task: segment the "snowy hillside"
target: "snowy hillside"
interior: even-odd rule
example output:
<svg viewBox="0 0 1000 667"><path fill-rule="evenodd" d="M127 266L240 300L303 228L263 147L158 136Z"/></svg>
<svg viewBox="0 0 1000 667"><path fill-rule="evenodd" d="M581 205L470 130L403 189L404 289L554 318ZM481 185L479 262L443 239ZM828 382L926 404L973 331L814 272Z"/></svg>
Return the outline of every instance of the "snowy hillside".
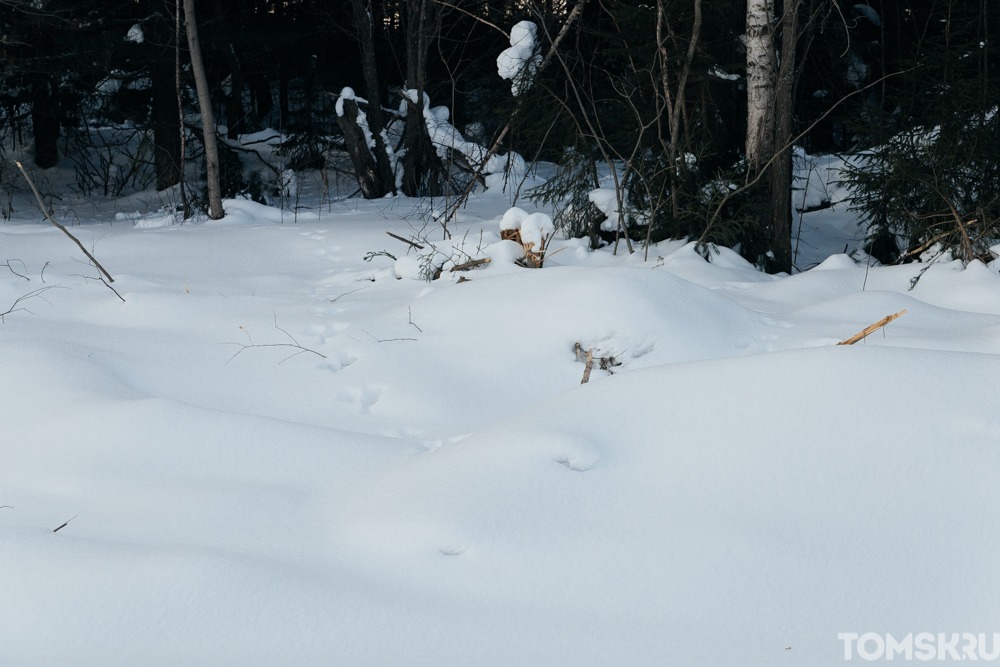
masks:
<svg viewBox="0 0 1000 667"><path fill-rule="evenodd" d="M114 277L120 301L67 238L24 205L0 230L0 338L0 665L839 665L845 661L845 633L991 633L998 629L1000 421L995 386L1000 370L1000 283L997 265L948 263L873 268L837 251L858 249L852 222L840 205L803 218L799 265L821 264L794 276L766 277L724 248L709 264L689 244L661 244L642 257L557 239L543 269L521 269L499 227L508 199L487 194L473 201L445 244L440 229L423 227L420 203L402 198L325 203L305 196L298 212L228 200L222 221L180 225L159 212L120 216L99 207L62 218ZM385 232L494 260L429 282L418 278L416 251ZM904 308L907 313L853 346L835 343ZM598 362L582 385L587 349Z"/></svg>

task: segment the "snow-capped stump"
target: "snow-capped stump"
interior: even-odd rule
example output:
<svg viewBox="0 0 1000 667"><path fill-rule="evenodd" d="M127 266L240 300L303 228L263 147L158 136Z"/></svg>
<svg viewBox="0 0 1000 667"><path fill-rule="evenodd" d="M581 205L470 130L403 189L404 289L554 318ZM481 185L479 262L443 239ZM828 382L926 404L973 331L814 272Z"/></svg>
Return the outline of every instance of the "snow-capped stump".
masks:
<svg viewBox="0 0 1000 667"><path fill-rule="evenodd" d="M544 262L546 250L554 234L554 225L551 217L543 213L529 213L517 207L512 207L503 216L500 222L501 238L505 240L512 240L522 247L524 255L515 262L528 268L541 268Z"/></svg>

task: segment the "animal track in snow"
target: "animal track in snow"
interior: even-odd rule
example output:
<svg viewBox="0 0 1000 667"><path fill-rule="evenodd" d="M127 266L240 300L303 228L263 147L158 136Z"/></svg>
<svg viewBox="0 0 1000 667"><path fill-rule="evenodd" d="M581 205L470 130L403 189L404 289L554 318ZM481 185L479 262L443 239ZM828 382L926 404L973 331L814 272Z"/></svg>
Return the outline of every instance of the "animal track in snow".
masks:
<svg viewBox="0 0 1000 667"><path fill-rule="evenodd" d="M383 389L376 386L369 385L362 387L355 387L344 390L338 395L338 399L342 401L354 404L358 411L364 413L369 413L374 405L378 402L382 395Z"/></svg>
<svg viewBox="0 0 1000 667"><path fill-rule="evenodd" d="M588 464L581 461L575 457L571 456L560 458L555 461L568 469L575 472L587 472L593 467L592 463Z"/></svg>
<svg viewBox="0 0 1000 667"><path fill-rule="evenodd" d="M328 355L329 368L334 372L338 372L346 368L356 362L360 358L355 355L345 351L341 351L334 355Z"/></svg>

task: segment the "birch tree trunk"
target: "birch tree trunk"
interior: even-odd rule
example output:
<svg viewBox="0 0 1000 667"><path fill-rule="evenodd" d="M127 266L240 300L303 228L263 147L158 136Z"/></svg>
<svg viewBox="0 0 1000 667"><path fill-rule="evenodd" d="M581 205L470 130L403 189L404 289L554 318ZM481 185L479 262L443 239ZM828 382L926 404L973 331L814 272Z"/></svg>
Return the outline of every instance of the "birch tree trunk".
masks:
<svg viewBox="0 0 1000 667"><path fill-rule="evenodd" d="M215 221L224 217L224 211L222 206L218 148L216 136L216 128L207 79L198 36L194 0L183 0L187 36L193 73L195 79L200 111L202 119L206 164L207 186L209 208L208 216Z"/></svg>
<svg viewBox="0 0 1000 667"><path fill-rule="evenodd" d="M747 0L746 23L747 83L747 105L746 160L751 173L755 175L774 153L774 121L776 78L776 52L774 46L774 24L771 0Z"/></svg>

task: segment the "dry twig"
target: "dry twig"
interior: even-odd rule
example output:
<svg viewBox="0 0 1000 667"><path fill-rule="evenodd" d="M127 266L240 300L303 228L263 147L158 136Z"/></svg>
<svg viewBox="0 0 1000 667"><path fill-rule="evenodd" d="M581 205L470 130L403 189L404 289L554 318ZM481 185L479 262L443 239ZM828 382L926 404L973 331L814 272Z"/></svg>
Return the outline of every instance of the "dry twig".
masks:
<svg viewBox="0 0 1000 667"><path fill-rule="evenodd" d="M904 309L894 314L889 315L874 323L847 339L838 343L838 345L851 345L865 338L872 333L883 327L909 311Z"/></svg>
<svg viewBox="0 0 1000 667"><path fill-rule="evenodd" d="M424 249L424 246L398 235L388 231L387 230L386 234L393 238L408 244L414 248L420 250Z"/></svg>
<svg viewBox="0 0 1000 667"><path fill-rule="evenodd" d="M109 283L115 282L113 278L99 262L67 228L56 221L48 209L34 183L20 162L16 161L14 162L28 183L43 213L50 223L60 230L73 241L87 257L98 269Z"/></svg>

